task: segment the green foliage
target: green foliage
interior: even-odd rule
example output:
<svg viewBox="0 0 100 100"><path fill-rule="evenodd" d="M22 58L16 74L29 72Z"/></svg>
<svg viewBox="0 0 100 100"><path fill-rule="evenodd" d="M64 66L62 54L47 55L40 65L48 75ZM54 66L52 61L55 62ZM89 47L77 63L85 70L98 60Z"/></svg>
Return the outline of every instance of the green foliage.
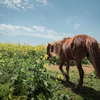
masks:
<svg viewBox="0 0 100 100"><path fill-rule="evenodd" d="M58 64L59 66L60 62L60 57L58 56L54 56L49 59L49 63L57 65L55 64ZM86 56L82 61L82 64L89 65L90 63L90 62L87 58ZM73 61L71 61L71 63L76 63Z"/></svg>
<svg viewBox="0 0 100 100"><path fill-rule="evenodd" d="M60 64L60 57L58 56L54 56L49 59L49 63L53 64L57 65L55 64Z"/></svg>
<svg viewBox="0 0 100 100"><path fill-rule="evenodd" d="M100 96L99 94L100 93L95 90L99 90L98 91L100 90L99 86L100 87L98 83L100 83L98 79L95 78L95 71L84 78L84 85L85 83L87 87L91 87L91 86L96 89L92 89L84 87L84 91L81 92L81 91L74 90L74 88L76 84L77 84L79 80L76 74L78 74L78 72L74 71L70 72L71 80L71 82L67 83L63 83L63 78L64 80L63 76L57 74L62 74L57 71L54 71L53 73L47 72L48 64L46 63L59 64L60 62L60 58L59 56L55 56L49 59L49 61L47 61L45 60L47 56L46 53L46 46L42 44L35 47L27 45L14 44L8 43L6 44L0 43L0 100L70 100L70 98L74 100L78 100L89 99L95 98ZM88 61L86 57L82 62L84 64L88 64ZM95 95L88 95L92 91ZM56 79L52 79L52 75L56 75L53 77ZM74 93L75 91L76 93L76 94ZM67 88L70 87L72 88ZM72 90L73 88L73 92Z"/></svg>
<svg viewBox="0 0 100 100"><path fill-rule="evenodd" d="M88 64L89 66L90 62L87 58L86 56L82 61L82 65L83 64L87 65Z"/></svg>
<svg viewBox="0 0 100 100"><path fill-rule="evenodd" d="M40 46L34 47L27 45L14 44L8 43L6 44L0 43L0 86L1 84L0 91L0 99L5 100L10 100L16 98L20 100L58 100L58 97L60 100L64 100L64 98L68 98L67 94L55 95L53 92L58 90L55 88L55 84L53 87L52 85L50 81L49 81L51 77L48 73L47 75L47 69L46 63L47 61L45 60L47 56L45 55L46 53L45 49L46 50L44 45L42 43ZM8 84L7 88L2 86L5 86Z"/></svg>

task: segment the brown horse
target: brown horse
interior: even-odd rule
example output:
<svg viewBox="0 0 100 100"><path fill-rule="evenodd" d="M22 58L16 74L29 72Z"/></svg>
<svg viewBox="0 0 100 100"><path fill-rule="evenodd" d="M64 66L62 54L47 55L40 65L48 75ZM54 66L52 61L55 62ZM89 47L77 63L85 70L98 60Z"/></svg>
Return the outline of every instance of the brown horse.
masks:
<svg viewBox="0 0 100 100"><path fill-rule="evenodd" d="M75 61L79 72L80 78L78 85L75 87L80 88L81 88L83 84L84 71L83 70L81 63L85 56L87 56L87 57L93 65L97 75L98 75L99 79L100 77L100 52L98 42L96 41L97 40L87 35L76 35L78 36L74 36L73 38L67 37L69 38L63 38L62 40L53 42L52 43L48 43L47 48L48 60L51 56L52 57L53 54L58 54L60 56L60 60L61 60L59 68L64 76L65 76L66 80L69 81L69 62L71 61ZM66 69L67 73L66 74L62 68L62 66L63 66L66 61L67 63Z"/></svg>

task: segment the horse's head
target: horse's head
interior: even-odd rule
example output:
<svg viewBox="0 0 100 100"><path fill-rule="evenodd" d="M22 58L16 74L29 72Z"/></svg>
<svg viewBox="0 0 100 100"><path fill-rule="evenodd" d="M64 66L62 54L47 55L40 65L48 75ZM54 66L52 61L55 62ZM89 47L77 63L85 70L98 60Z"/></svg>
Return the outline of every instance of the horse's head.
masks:
<svg viewBox="0 0 100 100"><path fill-rule="evenodd" d="M47 48L47 53L48 57L47 60L52 57L52 54L54 50L54 46L52 44L48 43Z"/></svg>

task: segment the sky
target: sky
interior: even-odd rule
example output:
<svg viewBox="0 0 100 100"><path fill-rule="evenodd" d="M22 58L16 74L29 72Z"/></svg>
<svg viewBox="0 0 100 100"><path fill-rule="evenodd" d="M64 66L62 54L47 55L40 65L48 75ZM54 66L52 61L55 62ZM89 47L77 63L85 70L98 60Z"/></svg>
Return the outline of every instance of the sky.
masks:
<svg viewBox="0 0 100 100"><path fill-rule="evenodd" d="M20 42L22 44L26 43L33 46L39 45L42 43L45 45L47 45L47 43L51 43L51 42L60 40L65 37L74 37L75 35L82 34L86 34L90 36L95 38L100 44L100 0L0 0L0 41L3 43L9 42L12 43L16 43Z"/></svg>

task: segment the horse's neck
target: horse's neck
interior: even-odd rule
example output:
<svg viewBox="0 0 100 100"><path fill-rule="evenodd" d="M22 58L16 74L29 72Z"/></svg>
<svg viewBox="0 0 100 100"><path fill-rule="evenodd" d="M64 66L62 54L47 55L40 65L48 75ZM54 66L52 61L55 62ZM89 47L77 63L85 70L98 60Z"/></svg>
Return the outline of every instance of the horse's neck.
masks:
<svg viewBox="0 0 100 100"><path fill-rule="evenodd" d="M56 43L55 50L55 54L60 55L61 46L61 42L60 44L58 43Z"/></svg>

